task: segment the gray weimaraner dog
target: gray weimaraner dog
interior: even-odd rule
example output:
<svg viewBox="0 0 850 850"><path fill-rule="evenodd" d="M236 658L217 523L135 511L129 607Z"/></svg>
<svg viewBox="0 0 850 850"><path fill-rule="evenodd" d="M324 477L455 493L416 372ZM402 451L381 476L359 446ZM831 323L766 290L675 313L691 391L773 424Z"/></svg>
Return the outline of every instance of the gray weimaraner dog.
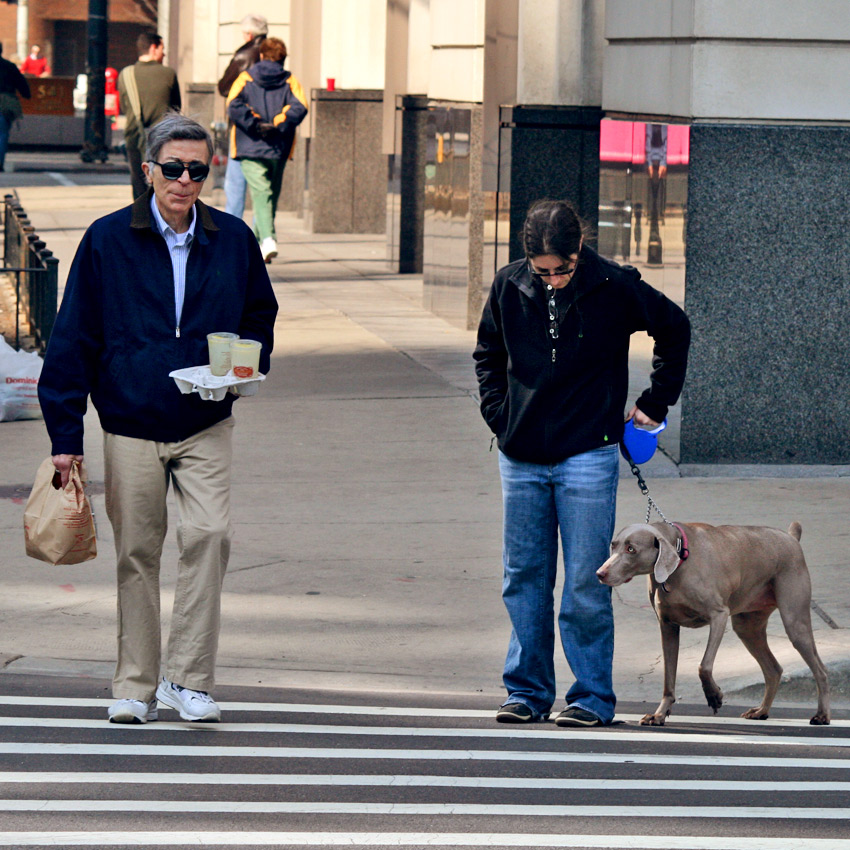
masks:
<svg viewBox="0 0 850 850"><path fill-rule="evenodd" d="M816 650L811 623L811 581L800 544L801 524L793 522L786 533L770 527L742 526L713 526L705 524L633 524L618 533L611 545L611 557L597 570L598 579L607 586L618 586L641 574L649 575L649 595L660 624L664 664L664 683L662 700L655 712L642 717L642 725L663 725L674 703L680 627L710 626L709 640L698 672L708 704L717 713L724 696L712 676L713 664L730 615L734 631L761 667L766 682L762 703L741 715L749 719L766 719L777 691L782 669L767 645L766 633L767 620L778 607L786 633L813 673L818 689L818 708L809 723L822 726L830 723L829 685L826 670Z"/></svg>

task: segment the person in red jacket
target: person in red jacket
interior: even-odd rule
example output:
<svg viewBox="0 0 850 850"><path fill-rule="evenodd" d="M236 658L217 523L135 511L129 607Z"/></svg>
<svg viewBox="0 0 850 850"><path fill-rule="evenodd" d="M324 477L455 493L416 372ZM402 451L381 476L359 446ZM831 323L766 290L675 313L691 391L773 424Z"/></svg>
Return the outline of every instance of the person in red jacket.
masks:
<svg viewBox="0 0 850 850"><path fill-rule="evenodd" d="M263 40L260 46L260 61L239 75L231 88L227 102L229 116L232 122L230 156L239 161L251 194L255 217L255 233L260 243L261 251L267 263L277 255L274 218L286 162L294 146L296 128L308 112L306 96L301 85L294 76L283 68L287 53L284 42L274 37Z"/></svg>
<svg viewBox="0 0 850 850"><path fill-rule="evenodd" d="M31 52L25 59L20 68L22 73L38 77L48 74L47 61L44 57L39 54L41 50L39 45L32 45Z"/></svg>

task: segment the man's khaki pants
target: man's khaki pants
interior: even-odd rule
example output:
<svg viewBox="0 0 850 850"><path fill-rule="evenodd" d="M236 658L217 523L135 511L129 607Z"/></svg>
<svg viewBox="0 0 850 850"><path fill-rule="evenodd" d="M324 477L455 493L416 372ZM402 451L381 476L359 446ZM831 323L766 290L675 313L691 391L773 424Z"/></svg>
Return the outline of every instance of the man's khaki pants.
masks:
<svg viewBox="0 0 850 850"><path fill-rule="evenodd" d="M233 421L231 417L179 443L162 443L104 433L106 509L113 528L117 557L118 601L118 659L113 682L113 697L152 701L160 675L161 653L160 612L160 560L167 527L166 494L171 481L178 512L178 571L165 671L168 680L190 689L210 692L213 688L220 619L220 596L230 550L230 479Z"/></svg>

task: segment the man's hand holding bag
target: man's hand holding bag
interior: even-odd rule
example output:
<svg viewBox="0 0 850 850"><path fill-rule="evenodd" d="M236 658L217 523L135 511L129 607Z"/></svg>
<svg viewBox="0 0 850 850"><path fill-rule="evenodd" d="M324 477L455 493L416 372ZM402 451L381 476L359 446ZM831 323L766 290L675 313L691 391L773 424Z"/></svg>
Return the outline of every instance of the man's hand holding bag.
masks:
<svg viewBox="0 0 850 850"><path fill-rule="evenodd" d="M27 555L54 565L68 565L77 564L95 558L97 554L95 529L90 503L85 493L79 462L72 463L68 482L64 488L60 485L60 477L54 466L52 458L47 458L39 467L35 482L25 508L24 524Z"/></svg>

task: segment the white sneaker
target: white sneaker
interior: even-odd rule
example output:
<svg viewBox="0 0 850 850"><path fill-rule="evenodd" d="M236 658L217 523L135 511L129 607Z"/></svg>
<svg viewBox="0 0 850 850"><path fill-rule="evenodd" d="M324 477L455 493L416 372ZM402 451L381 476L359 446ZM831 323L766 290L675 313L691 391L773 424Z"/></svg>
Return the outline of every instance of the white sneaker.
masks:
<svg viewBox="0 0 850 850"><path fill-rule="evenodd" d="M108 708L109 721L113 723L140 724L158 720L157 700L153 700L149 703L133 699L120 699Z"/></svg>
<svg viewBox="0 0 850 850"><path fill-rule="evenodd" d="M278 253L277 245L274 239L270 237L266 237L261 244L261 252L266 263L270 262L272 258L276 257Z"/></svg>
<svg viewBox="0 0 850 850"><path fill-rule="evenodd" d="M165 705L178 711L181 719L189 721L218 722L221 716L220 710L218 706L208 693L189 689L175 684L163 678L156 691L156 698Z"/></svg>

